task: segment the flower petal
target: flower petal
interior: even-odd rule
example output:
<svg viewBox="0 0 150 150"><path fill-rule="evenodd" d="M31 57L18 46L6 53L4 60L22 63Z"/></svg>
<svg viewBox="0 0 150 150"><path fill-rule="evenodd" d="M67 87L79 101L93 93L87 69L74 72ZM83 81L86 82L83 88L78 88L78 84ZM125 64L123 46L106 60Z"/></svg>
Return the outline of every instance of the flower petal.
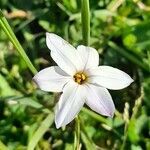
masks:
<svg viewBox="0 0 150 150"><path fill-rule="evenodd" d="M97 50L91 47L83 46L84 45L79 45L77 48L78 51L81 57L84 64L84 69L92 68L93 67L97 67L99 63L99 56Z"/></svg>
<svg viewBox="0 0 150 150"><path fill-rule="evenodd" d="M42 70L36 74L33 78L33 79L39 87L41 90L46 91L57 92L61 92L64 86L67 82L71 80L71 77L68 75L62 70L57 66L52 66L54 67L50 67Z"/></svg>
<svg viewBox="0 0 150 150"><path fill-rule="evenodd" d="M63 93L61 96L59 101L56 107L56 112L55 119L56 127L59 128L66 125L74 119L75 117L79 112L84 104L85 100L84 95L84 87L75 83L76 82L72 81L67 84L66 84L64 88Z"/></svg>
<svg viewBox="0 0 150 150"><path fill-rule="evenodd" d="M99 67L94 69L90 69L86 72L89 74L89 82L95 84L97 84L103 87L114 90L122 89L130 85L133 81L133 80L129 75L122 71L118 69L108 66L99 66Z"/></svg>
<svg viewBox="0 0 150 150"><path fill-rule="evenodd" d="M79 54L77 50L71 45L66 41L57 35L52 33L46 33L46 42L48 47L51 51L51 56L56 63L57 63L60 68L66 72L71 75L74 75L75 72L77 72L77 70L81 70L82 64L82 62Z"/></svg>
<svg viewBox="0 0 150 150"><path fill-rule="evenodd" d="M87 84L87 88L86 101L85 103L93 110L100 114L107 116L113 117L115 109L115 107L110 94L106 88L95 86L96 85Z"/></svg>

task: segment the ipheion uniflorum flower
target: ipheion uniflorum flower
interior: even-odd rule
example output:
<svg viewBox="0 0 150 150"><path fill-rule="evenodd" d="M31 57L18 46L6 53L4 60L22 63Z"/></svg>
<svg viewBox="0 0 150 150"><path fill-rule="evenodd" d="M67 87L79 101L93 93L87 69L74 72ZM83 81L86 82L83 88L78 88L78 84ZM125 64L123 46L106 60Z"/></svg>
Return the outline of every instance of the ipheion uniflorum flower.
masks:
<svg viewBox="0 0 150 150"><path fill-rule="evenodd" d="M116 90L122 89L130 85L134 81L129 75L122 71L118 69L108 66L99 66L99 57L98 53L94 48L81 45L75 48L63 39L57 35L52 33L46 33L46 43L50 51L51 56L58 66L53 66L42 70L35 75L33 79L41 90L45 91L56 92L62 92L59 100L56 106L55 119L56 127L59 128L66 125L73 120L85 103L94 111L105 116L111 117L114 115L115 107L110 94L107 89Z"/></svg>

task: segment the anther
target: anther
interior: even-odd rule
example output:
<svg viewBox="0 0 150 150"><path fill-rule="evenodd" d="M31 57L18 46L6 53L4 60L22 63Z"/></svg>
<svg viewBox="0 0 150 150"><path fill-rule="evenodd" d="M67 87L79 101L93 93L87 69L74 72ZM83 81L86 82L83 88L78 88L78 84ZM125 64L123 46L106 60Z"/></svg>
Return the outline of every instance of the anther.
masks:
<svg viewBox="0 0 150 150"><path fill-rule="evenodd" d="M86 76L84 73L79 73L81 72L77 73L72 77L74 77L74 81L78 83L79 84L83 84L86 80L87 77Z"/></svg>

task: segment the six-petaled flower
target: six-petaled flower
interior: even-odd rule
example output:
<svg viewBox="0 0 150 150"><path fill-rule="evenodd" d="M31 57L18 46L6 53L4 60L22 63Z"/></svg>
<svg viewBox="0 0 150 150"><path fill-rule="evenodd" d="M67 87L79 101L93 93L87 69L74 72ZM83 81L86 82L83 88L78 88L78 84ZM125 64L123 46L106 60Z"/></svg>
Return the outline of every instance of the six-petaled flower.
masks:
<svg viewBox="0 0 150 150"><path fill-rule="evenodd" d="M81 45L78 46L77 49L64 40L60 37L55 34L51 33L46 33L46 41L47 45L50 50L51 56L58 66L53 66L42 70L34 76L34 80L37 84L41 90L55 92L63 92L60 98L56 107L55 115L55 119L56 127L58 128L67 124L72 121L82 108L84 104L87 104L90 108L98 113L103 115L112 117L114 115L115 107L110 94L107 89L117 90L122 89L130 85L134 81L129 75L122 71L118 69L108 66L99 66L99 57L98 53L94 48Z"/></svg>

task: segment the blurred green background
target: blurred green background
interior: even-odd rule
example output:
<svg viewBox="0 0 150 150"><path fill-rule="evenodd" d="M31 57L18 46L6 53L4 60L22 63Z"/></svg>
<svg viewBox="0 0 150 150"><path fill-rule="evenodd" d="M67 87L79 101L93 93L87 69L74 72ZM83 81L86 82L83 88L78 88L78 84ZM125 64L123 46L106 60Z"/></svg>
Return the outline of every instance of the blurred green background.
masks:
<svg viewBox="0 0 150 150"><path fill-rule="evenodd" d="M134 79L134 83L127 88L119 91L110 91L116 107L116 112L114 118L110 119L96 114L85 107L79 115L81 126L81 149L92 150L150 150L150 60L150 0L90 0L91 20L91 30L90 45L98 50L100 58L100 64L108 65L119 68L127 73ZM75 122L70 123L66 128L60 129L56 129L53 119L53 113L54 107L58 99L59 95L44 92L38 89L32 81L33 76L5 34L0 26L0 150L5 150L6 146L8 150L26 150L28 146L37 143L34 150L72 150L74 144ZM81 7L81 0L0 0L0 8L9 22L13 30L35 67L39 70L55 64L50 57L49 51L45 43L45 32L53 32L61 36L75 46L82 44ZM52 115L47 119L46 117L50 111ZM40 124L44 121L45 124Z"/></svg>

